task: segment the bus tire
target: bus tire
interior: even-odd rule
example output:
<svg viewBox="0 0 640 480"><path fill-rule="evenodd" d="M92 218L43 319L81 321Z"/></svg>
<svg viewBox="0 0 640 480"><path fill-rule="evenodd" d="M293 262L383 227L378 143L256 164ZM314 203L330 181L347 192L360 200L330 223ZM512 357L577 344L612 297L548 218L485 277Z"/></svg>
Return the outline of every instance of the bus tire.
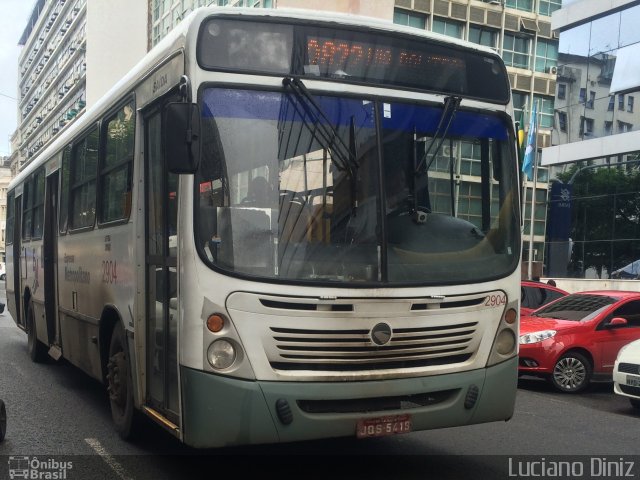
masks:
<svg viewBox="0 0 640 480"><path fill-rule="evenodd" d="M37 339L34 308L31 299L27 306L27 313L26 320L27 324L28 346L28 351L30 359L35 363L44 363L48 358L46 346Z"/></svg>
<svg viewBox="0 0 640 480"><path fill-rule="evenodd" d="M133 395L133 385L128 352L126 347L125 334L122 324L118 322L114 327L110 341L107 365L107 389L109 396L112 417L116 430L122 439L129 440L135 436L135 423L136 418Z"/></svg>

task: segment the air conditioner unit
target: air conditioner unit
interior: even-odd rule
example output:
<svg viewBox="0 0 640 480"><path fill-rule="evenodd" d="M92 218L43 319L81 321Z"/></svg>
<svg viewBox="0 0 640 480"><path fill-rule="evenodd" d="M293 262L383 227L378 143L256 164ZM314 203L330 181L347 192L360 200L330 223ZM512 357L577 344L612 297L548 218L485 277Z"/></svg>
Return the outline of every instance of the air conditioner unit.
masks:
<svg viewBox="0 0 640 480"><path fill-rule="evenodd" d="M456 157L456 145L453 145L453 150L452 150L450 145L443 145L441 149L441 155L446 158L450 158L451 156Z"/></svg>
<svg viewBox="0 0 640 480"><path fill-rule="evenodd" d="M549 66L551 67L547 67L546 71L551 74L553 75L557 75L558 72L558 68L555 66Z"/></svg>

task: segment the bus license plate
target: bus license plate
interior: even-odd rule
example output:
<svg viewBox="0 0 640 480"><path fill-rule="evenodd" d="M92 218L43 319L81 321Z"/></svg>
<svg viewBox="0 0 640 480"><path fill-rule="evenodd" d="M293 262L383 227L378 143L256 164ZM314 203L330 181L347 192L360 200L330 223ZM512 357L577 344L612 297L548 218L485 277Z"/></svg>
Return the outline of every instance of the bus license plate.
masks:
<svg viewBox="0 0 640 480"><path fill-rule="evenodd" d="M639 387L640 387L640 377L627 375L626 378L626 384L630 386Z"/></svg>
<svg viewBox="0 0 640 480"><path fill-rule="evenodd" d="M406 414L404 415L399 415L379 417L359 420L357 423L357 430L356 432L357 438L364 438L384 436L410 432L412 427L410 415Z"/></svg>

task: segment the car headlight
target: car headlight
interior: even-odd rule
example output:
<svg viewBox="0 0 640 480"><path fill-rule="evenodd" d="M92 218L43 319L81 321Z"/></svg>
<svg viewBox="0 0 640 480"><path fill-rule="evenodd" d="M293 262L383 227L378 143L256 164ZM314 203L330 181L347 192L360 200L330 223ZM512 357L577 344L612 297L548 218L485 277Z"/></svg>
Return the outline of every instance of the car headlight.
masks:
<svg viewBox="0 0 640 480"><path fill-rule="evenodd" d="M544 331L534 332L521 335L519 339L519 342L521 345L528 344L538 343L555 336L557 332L554 330L546 330Z"/></svg>

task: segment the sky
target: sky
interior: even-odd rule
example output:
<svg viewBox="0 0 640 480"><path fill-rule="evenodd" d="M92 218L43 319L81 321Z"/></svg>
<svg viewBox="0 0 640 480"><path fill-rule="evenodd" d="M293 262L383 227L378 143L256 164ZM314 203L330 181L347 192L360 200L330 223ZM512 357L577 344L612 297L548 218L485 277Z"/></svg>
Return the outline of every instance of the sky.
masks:
<svg viewBox="0 0 640 480"><path fill-rule="evenodd" d="M22 47L18 47L18 43L36 0L0 0L0 156L10 155L10 137L15 130L17 121L17 96L18 56Z"/></svg>

